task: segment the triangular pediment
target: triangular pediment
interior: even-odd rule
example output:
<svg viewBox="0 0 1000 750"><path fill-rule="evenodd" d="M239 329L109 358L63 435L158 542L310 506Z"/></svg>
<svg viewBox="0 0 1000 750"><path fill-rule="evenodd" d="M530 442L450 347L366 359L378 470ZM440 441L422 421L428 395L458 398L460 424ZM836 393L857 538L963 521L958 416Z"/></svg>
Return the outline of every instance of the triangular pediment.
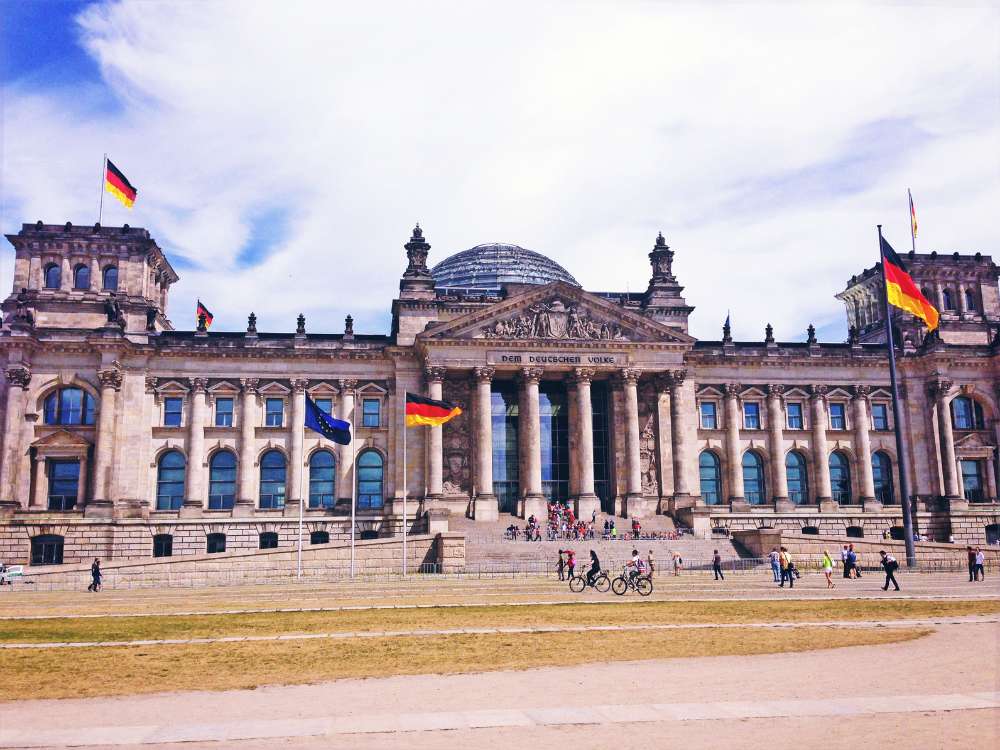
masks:
<svg viewBox="0 0 1000 750"><path fill-rule="evenodd" d="M38 439L32 443L32 447L39 448L85 448L90 446L90 442L78 435L62 429L60 429Z"/></svg>
<svg viewBox="0 0 1000 750"><path fill-rule="evenodd" d="M972 432L956 438L954 441L956 448L975 448L992 446L992 442L984 439L984 435L977 432Z"/></svg>
<svg viewBox="0 0 1000 750"><path fill-rule="evenodd" d="M423 342L461 339L466 340L507 341L519 340L547 343L605 342L609 344L650 343L693 345L694 339L681 331L664 325L597 295L591 294L564 282L559 281L529 289L501 302L467 313L450 320L430 326L416 337Z"/></svg>

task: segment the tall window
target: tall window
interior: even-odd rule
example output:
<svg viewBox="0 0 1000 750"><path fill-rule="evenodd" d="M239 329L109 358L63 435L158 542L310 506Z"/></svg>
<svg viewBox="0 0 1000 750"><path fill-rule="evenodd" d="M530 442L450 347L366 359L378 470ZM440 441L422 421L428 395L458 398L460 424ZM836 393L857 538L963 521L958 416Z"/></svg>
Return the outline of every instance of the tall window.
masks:
<svg viewBox="0 0 1000 750"><path fill-rule="evenodd" d="M946 310L954 310L954 302L951 290L945 288L942 292L943 304L943 308Z"/></svg>
<svg viewBox="0 0 1000 750"><path fill-rule="evenodd" d="M90 278L90 268L86 265L80 264L74 270L74 289L79 290L88 290L90 287L91 276Z"/></svg>
<svg viewBox="0 0 1000 750"><path fill-rule="evenodd" d="M275 509L284 507L285 503L286 479L286 461L284 456L280 451L270 450L263 455L260 462L260 485L259 508L264 509Z"/></svg>
<svg viewBox="0 0 1000 750"><path fill-rule="evenodd" d="M786 456L786 471L789 499L796 504L801 504L808 501L808 482L805 458L798 451L791 451Z"/></svg>
<svg viewBox="0 0 1000 750"><path fill-rule="evenodd" d="M103 271L103 289L107 291L117 291L118 287L118 270L116 266L108 266Z"/></svg>
<svg viewBox="0 0 1000 750"><path fill-rule="evenodd" d="M498 503L500 511L516 513L519 491L519 462L518 449L519 405L517 390L509 383L494 381L491 390L492 451L493 473L493 491L498 499Z"/></svg>
<svg viewBox="0 0 1000 750"><path fill-rule="evenodd" d="M78 499L80 472L80 461L76 459L64 460L50 460L48 462L48 509L56 511L70 510L74 508Z"/></svg>
<svg viewBox="0 0 1000 750"><path fill-rule="evenodd" d="M766 493L763 462L760 456L752 451L746 451L743 456L742 463L745 496L748 503L753 504L760 504L765 501Z"/></svg>
<svg viewBox="0 0 1000 750"><path fill-rule="evenodd" d="M163 454L159 460L157 478L157 497L156 506L157 510L178 510L183 503L185 479L185 458L179 451L173 450Z"/></svg>
<svg viewBox="0 0 1000 750"><path fill-rule="evenodd" d="M231 427L233 424L233 417L234 399L230 397L216 399L215 420L215 425L221 427Z"/></svg>
<svg viewBox="0 0 1000 750"><path fill-rule="evenodd" d="M31 565L45 565L62 564L63 560L63 554L64 538L59 535L46 534L32 537L31 542Z"/></svg>
<svg viewBox="0 0 1000 750"><path fill-rule="evenodd" d="M367 399L362 399L362 426L370 428L378 428L380 425L380 405L381 403L379 399Z"/></svg>
<svg viewBox="0 0 1000 750"><path fill-rule="evenodd" d="M760 429L760 404L753 402L744 403L744 429Z"/></svg>
<svg viewBox="0 0 1000 750"><path fill-rule="evenodd" d="M93 425L95 420L95 406L93 396L79 388L67 387L53 392L46 397L43 407L45 424L72 425Z"/></svg>
<svg viewBox="0 0 1000 750"><path fill-rule="evenodd" d="M702 429L717 429L717 408L714 402L703 401L700 405L700 420Z"/></svg>
<svg viewBox="0 0 1000 750"><path fill-rule="evenodd" d="M164 399L164 407L163 422L164 426L181 426L182 420L183 399L180 397L168 397Z"/></svg>
<svg viewBox="0 0 1000 750"><path fill-rule="evenodd" d="M318 409L327 414L332 416L333 400L330 398L316 398L314 401Z"/></svg>
<svg viewBox="0 0 1000 750"><path fill-rule="evenodd" d="M888 408L887 404L881 403L876 403L872 405L872 422L874 430L879 431L889 431Z"/></svg>
<svg viewBox="0 0 1000 750"><path fill-rule="evenodd" d="M335 458L329 451L318 451L310 457L309 470L309 508L332 508L335 504Z"/></svg>
<svg viewBox="0 0 1000 750"><path fill-rule="evenodd" d="M894 503L894 496L891 463L890 457L884 451L877 451L872 454L872 465L875 495L876 500L884 505Z"/></svg>
<svg viewBox="0 0 1000 750"><path fill-rule="evenodd" d="M786 408L788 429L792 429L799 430L803 429L803 417L802 404L795 402L786 403Z"/></svg>
<svg viewBox="0 0 1000 750"><path fill-rule="evenodd" d="M837 430L846 430L846 420L845 405L841 403L831 403L829 407L830 419L830 429Z"/></svg>
<svg viewBox="0 0 1000 750"><path fill-rule="evenodd" d="M206 550L208 554L222 553L226 551L226 534L222 533L211 533L207 535L206 542Z"/></svg>
<svg viewBox="0 0 1000 750"><path fill-rule="evenodd" d="M153 557L168 557L172 556L172 544L173 538L171 534L158 534L153 536Z"/></svg>
<svg viewBox="0 0 1000 750"><path fill-rule="evenodd" d="M236 458L234 454L228 451L219 451L212 456L210 463L209 510L231 509L235 503L236 483Z"/></svg>
<svg viewBox="0 0 1000 750"><path fill-rule="evenodd" d="M542 472L542 493L550 500L560 502L569 501L569 469L568 414L565 389L561 383L550 383L542 382L539 387L539 414Z"/></svg>
<svg viewBox="0 0 1000 750"><path fill-rule="evenodd" d="M719 504L721 500L721 480L720 463L718 457L710 451L703 451L699 457L700 492L705 503L709 505Z"/></svg>
<svg viewBox="0 0 1000 750"><path fill-rule="evenodd" d="M45 268L44 275L44 285L46 289L59 289L61 284L61 272L59 264L50 264Z"/></svg>
<svg viewBox="0 0 1000 750"><path fill-rule="evenodd" d="M591 391L592 422L594 466L594 482L595 494L600 498L602 512L614 512L614 499L610 481L611 474L610 465L611 445L608 402L608 389L606 383L598 381L592 384Z"/></svg>
<svg viewBox="0 0 1000 750"><path fill-rule="evenodd" d="M985 429L985 422L983 408L979 403L966 396L958 396L951 401L953 424L955 429L962 430Z"/></svg>
<svg viewBox="0 0 1000 750"><path fill-rule="evenodd" d="M983 502L986 500L984 488L983 473L983 462L979 460L963 459L960 464L963 488L963 494L966 500L973 502Z"/></svg>
<svg viewBox="0 0 1000 750"><path fill-rule="evenodd" d="M972 289L967 289L964 293L965 295L966 307L968 311L977 311L977 305L975 293Z"/></svg>
<svg viewBox="0 0 1000 750"><path fill-rule="evenodd" d="M278 534L275 532L263 532L259 534L259 549L274 549L278 547Z"/></svg>
<svg viewBox="0 0 1000 750"><path fill-rule="evenodd" d="M281 427L283 424L283 399L279 398L267 398L265 402L265 426L270 427Z"/></svg>
<svg viewBox="0 0 1000 750"><path fill-rule="evenodd" d="M357 492L357 507L363 509L377 509L383 507L383 487L384 469L382 456L375 450L366 450L361 453L357 460L358 487Z"/></svg>
<svg viewBox="0 0 1000 750"><path fill-rule="evenodd" d="M829 466L832 494L832 499L841 504L850 504L852 500L849 463L847 458L843 453L835 452L830 455Z"/></svg>

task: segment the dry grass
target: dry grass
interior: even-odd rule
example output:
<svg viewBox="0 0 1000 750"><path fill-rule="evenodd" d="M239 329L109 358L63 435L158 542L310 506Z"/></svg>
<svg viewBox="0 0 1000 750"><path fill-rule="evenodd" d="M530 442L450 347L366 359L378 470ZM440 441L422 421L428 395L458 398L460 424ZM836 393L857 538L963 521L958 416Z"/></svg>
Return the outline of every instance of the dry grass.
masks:
<svg viewBox="0 0 1000 750"><path fill-rule="evenodd" d="M686 602L633 602L629 605L580 604L344 611L150 617L127 617L80 619L69 618L0 622L0 642L85 642L357 631L560 625L697 624L830 621L835 620L876 622L898 619L994 614L1000 611L1000 601L860 600L778 601Z"/></svg>
<svg viewBox="0 0 1000 750"><path fill-rule="evenodd" d="M730 630L716 630L588 633L585 638L572 633L450 636L419 638L385 638L342 641L322 640L144 647L49 649L22 651L0 651L0 669L4 684L3 697L24 699L93 697L176 691L246 689L267 685L307 684L338 679L410 674L462 673L572 665L597 662L686 657L748 655L894 643L918 638L932 631L916 628L881 629L805 628L788 631L748 627L737 634Z"/></svg>

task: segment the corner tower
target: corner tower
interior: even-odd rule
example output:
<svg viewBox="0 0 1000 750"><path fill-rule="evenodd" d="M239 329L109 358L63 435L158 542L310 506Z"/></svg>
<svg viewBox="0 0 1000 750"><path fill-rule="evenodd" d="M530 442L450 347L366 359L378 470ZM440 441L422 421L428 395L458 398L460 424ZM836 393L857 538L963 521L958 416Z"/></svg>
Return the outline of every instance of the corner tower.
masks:
<svg viewBox="0 0 1000 750"><path fill-rule="evenodd" d="M675 254L666 243L662 233L658 233L654 246L648 255L652 272L648 287L642 298L641 307L647 316L663 324L688 332L688 317L695 308L687 304L681 293L684 287L679 284L672 272L672 262Z"/></svg>

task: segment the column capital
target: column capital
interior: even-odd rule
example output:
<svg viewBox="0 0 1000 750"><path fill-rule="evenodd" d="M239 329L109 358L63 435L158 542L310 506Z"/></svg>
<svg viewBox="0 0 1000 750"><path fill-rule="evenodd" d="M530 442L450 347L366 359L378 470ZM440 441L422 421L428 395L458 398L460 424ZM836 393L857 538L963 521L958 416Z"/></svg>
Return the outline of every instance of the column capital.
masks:
<svg viewBox="0 0 1000 750"><path fill-rule="evenodd" d="M953 381L943 378L937 378L929 383L928 388L928 392L933 398L944 399L953 386L954 385Z"/></svg>
<svg viewBox="0 0 1000 750"><path fill-rule="evenodd" d="M592 368L576 367L572 372L569 379L571 383L575 384L590 383L596 371Z"/></svg>
<svg viewBox="0 0 1000 750"><path fill-rule="evenodd" d="M812 400L824 401L829 390L829 386L818 384L809 385L808 387Z"/></svg>
<svg viewBox="0 0 1000 750"><path fill-rule="evenodd" d="M683 369L676 370L673 370L668 373L670 384L673 389L676 389L682 386L687 377L687 370Z"/></svg>
<svg viewBox="0 0 1000 750"><path fill-rule="evenodd" d="M616 375L618 381L622 384L630 384L635 385L641 375L641 371L637 368L621 368Z"/></svg>
<svg viewBox="0 0 1000 750"><path fill-rule="evenodd" d="M102 388L111 388L117 391L121 388L123 380L123 374L121 369L115 367L98 371L97 376Z"/></svg>
<svg viewBox="0 0 1000 750"><path fill-rule="evenodd" d="M249 394L256 394L259 383L259 378L241 378L239 381L244 393Z"/></svg>
<svg viewBox="0 0 1000 750"><path fill-rule="evenodd" d="M768 396L779 399L782 397L786 387L782 384L768 384L766 388Z"/></svg>
<svg viewBox="0 0 1000 750"><path fill-rule="evenodd" d="M350 391L353 392L357 387L358 380L354 379L341 379L338 381L342 391L346 392Z"/></svg>
<svg viewBox="0 0 1000 750"><path fill-rule="evenodd" d="M208 383L208 378L195 377L197 378L189 378L189 382L193 393L202 393L206 391Z"/></svg>
<svg viewBox="0 0 1000 750"><path fill-rule="evenodd" d="M866 385L853 385L850 389L854 399L856 399L867 401L869 398L872 390L870 386Z"/></svg>
<svg viewBox="0 0 1000 750"><path fill-rule="evenodd" d="M5 376L9 385L13 387L18 387L23 389L28 387L31 379L31 369L25 366L10 366L5 371Z"/></svg>
<svg viewBox="0 0 1000 750"><path fill-rule="evenodd" d="M491 382L495 374L495 368L491 367L476 367L474 370L474 377L475 381L480 383L485 382Z"/></svg>
<svg viewBox="0 0 1000 750"><path fill-rule="evenodd" d="M543 368L531 367L526 367L521 369L521 379L526 383L533 383L537 384L543 376L544 372Z"/></svg>
<svg viewBox="0 0 1000 750"><path fill-rule="evenodd" d="M290 383L294 394L304 393L309 383L308 379L300 378L294 378L290 380Z"/></svg>
<svg viewBox="0 0 1000 750"><path fill-rule="evenodd" d="M443 383L446 375L446 368L436 365L430 365L425 367L424 371L425 377L428 383Z"/></svg>
<svg viewBox="0 0 1000 750"><path fill-rule="evenodd" d="M723 386L724 393L728 397L738 398L743 390L742 384L736 383L728 383Z"/></svg>
<svg viewBox="0 0 1000 750"><path fill-rule="evenodd" d="M155 393L158 383L158 379L156 376L146 375L144 379L144 385L146 393Z"/></svg>

